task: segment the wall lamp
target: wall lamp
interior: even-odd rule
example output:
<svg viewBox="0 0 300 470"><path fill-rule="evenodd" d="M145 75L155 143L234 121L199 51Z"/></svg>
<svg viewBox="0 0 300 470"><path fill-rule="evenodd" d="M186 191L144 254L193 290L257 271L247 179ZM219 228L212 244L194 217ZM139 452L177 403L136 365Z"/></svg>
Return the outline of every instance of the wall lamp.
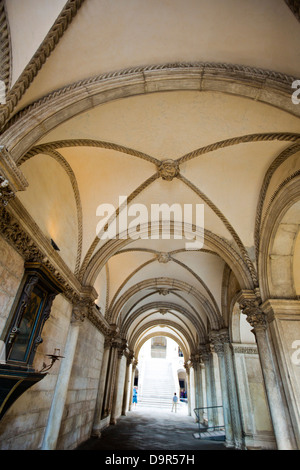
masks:
<svg viewBox="0 0 300 470"><path fill-rule="evenodd" d="M52 246L56 251L60 251L59 247L57 246L53 239L51 239L51 244Z"/></svg>
<svg viewBox="0 0 300 470"><path fill-rule="evenodd" d="M60 349L56 348L55 348L53 354L47 354L46 357L49 357L51 360L50 364L47 365L44 361L43 364L43 366L41 370L38 372L43 372L47 371L51 369L55 362L61 358L64 358L64 356L61 356L60 353Z"/></svg>

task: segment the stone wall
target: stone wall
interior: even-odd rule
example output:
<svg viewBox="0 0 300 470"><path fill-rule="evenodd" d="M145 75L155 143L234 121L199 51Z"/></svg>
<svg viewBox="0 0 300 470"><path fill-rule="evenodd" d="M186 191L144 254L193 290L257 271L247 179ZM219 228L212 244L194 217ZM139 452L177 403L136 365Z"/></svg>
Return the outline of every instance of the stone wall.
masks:
<svg viewBox="0 0 300 470"><path fill-rule="evenodd" d="M0 449L15 450L35 450L40 448L48 418L54 388L56 384L59 367L59 363L57 362L42 381L36 384L19 397L13 405L7 412L0 423ZM48 364L48 359L44 356L53 352L54 347L59 348L63 355L64 346L71 314L71 305L62 296L58 296L53 303L50 317L46 323L42 333L43 343L39 345L33 365L36 371L40 370L44 361Z"/></svg>
<svg viewBox="0 0 300 470"><path fill-rule="evenodd" d="M68 393L57 446L57 450L62 450L73 449L80 443L88 439L91 434L93 423L101 369L104 347L104 336L86 319L80 328L79 336L70 380Z"/></svg>
<svg viewBox="0 0 300 470"><path fill-rule="evenodd" d="M18 253L0 236L0 338L3 338L1 336L6 325L6 321L8 317L24 273L24 261Z"/></svg>

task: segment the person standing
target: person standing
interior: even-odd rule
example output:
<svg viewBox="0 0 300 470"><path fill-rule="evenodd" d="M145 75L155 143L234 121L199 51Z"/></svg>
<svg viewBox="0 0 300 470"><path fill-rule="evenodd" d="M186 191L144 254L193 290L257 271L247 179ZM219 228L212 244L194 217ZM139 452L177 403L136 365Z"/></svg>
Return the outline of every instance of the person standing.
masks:
<svg viewBox="0 0 300 470"><path fill-rule="evenodd" d="M172 411L171 409L172 413L174 409L176 414L177 410L178 398L176 394L175 392L172 400Z"/></svg>
<svg viewBox="0 0 300 470"><path fill-rule="evenodd" d="M138 388L134 387L133 392L133 398L132 402L136 408L137 400L137 389Z"/></svg>

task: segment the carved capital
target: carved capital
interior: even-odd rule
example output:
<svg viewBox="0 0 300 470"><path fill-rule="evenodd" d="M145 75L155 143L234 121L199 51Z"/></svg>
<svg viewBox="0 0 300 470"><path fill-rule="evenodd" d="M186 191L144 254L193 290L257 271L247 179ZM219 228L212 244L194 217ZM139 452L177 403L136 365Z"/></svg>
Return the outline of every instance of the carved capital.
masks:
<svg viewBox="0 0 300 470"><path fill-rule="evenodd" d="M128 367L133 363L134 359L134 352L132 351L127 351L129 352L125 353L126 357L126 363Z"/></svg>
<svg viewBox="0 0 300 470"><path fill-rule="evenodd" d="M253 327L254 331L255 332L262 329L267 329L267 318L265 314L261 308L258 300L254 299L250 300L251 299L245 299L240 301L240 308L243 314L247 315L247 320L249 324Z"/></svg>
<svg viewBox="0 0 300 470"><path fill-rule="evenodd" d="M8 181L10 190L13 194L19 191L24 191L28 187L28 183L25 177L20 169L16 164L10 153L4 145L0 145L0 174L4 181Z"/></svg>
<svg viewBox="0 0 300 470"><path fill-rule="evenodd" d="M11 188L8 180L4 177L0 175L0 204L5 207L9 202L9 201L15 197L15 193L13 192Z"/></svg>
<svg viewBox="0 0 300 470"><path fill-rule="evenodd" d="M162 179L168 181L172 181L179 173L179 163L171 159L169 159L161 162L158 168L159 173Z"/></svg>
<svg viewBox="0 0 300 470"><path fill-rule="evenodd" d="M192 354L190 359L191 365L193 366L194 370L200 363L201 358L199 354L195 353L197 354Z"/></svg>
<svg viewBox="0 0 300 470"><path fill-rule="evenodd" d="M88 313L90 305L90 299L82 299L73 305L72 315L71 322L74 325L81 325L82 323L88 315Z"/></svg>
<svg viewBox="0 0 300 470"><path fill-rule="evenodd" d="M210 345L206 344L204 345L200 345L199 349L199 353L201 358L204 363L208 361L209 361L211 353L211 349Z"/></svg>
<svg viewBox="0 0 300 470"><path fill-rule="evenodd" d="M214 330L210 332L209 338L213 347L214 351L219 355L224 353L224 345L230 343L228 330L224 329L221 330Z"/></svg>

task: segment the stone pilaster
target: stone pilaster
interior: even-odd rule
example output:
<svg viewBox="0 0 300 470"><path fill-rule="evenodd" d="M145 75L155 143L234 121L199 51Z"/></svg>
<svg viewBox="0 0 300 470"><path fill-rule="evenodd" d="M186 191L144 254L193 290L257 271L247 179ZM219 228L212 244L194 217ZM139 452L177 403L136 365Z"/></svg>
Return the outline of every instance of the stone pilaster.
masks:
<svg viewBox="0 0 300 470"><path fill-rule="evenodd" d="M44 450L55 450L56 448L62 418L65 405L72 368L79 334L79 330L87 314L84 304L79 303L73 307L73 309L68 334L64 351L63 353L64 357L62 360L57 380L51 405L46 428L41 449Z"/></svg>
<svg viewBox="0 0 300 470"><path fill-rule="evenodd" d="M234 442L233 429L231 411L227 378L225 356L225 351L224 344L227 339L225 335L218 331L213 333L210 337L219 360L221 383L222 399L224 420L226 441L226 445L229 447L234 447Z"/></svg>
<svg viewBox="0 0 300 470"><path fill-rule="evenodd" d="M247 316L247 320L253 328L252 332L254 333L256 339L261 366L264 379L265 385L272 422L278 450L292 450L297 448L290 424L290 417L287 412L285 404L286 400L282 387L281 379L279 375L277 361L272 346L272 342L268 333L268 328L267 315L262 311L260 300L250 293L242 293L240 297L239 302L242 313Z"/></svg>
<svg viewBox="0 0 300 470"><path fill-rule="evenodd" d="M131 382L131 375L132 365L134 358L134 354L131 350L126 356L126 372L125 376L124 393L122 408L122 415L126 415L127 411L129 408L129 399L130 393L129 393Z"/></svg>

